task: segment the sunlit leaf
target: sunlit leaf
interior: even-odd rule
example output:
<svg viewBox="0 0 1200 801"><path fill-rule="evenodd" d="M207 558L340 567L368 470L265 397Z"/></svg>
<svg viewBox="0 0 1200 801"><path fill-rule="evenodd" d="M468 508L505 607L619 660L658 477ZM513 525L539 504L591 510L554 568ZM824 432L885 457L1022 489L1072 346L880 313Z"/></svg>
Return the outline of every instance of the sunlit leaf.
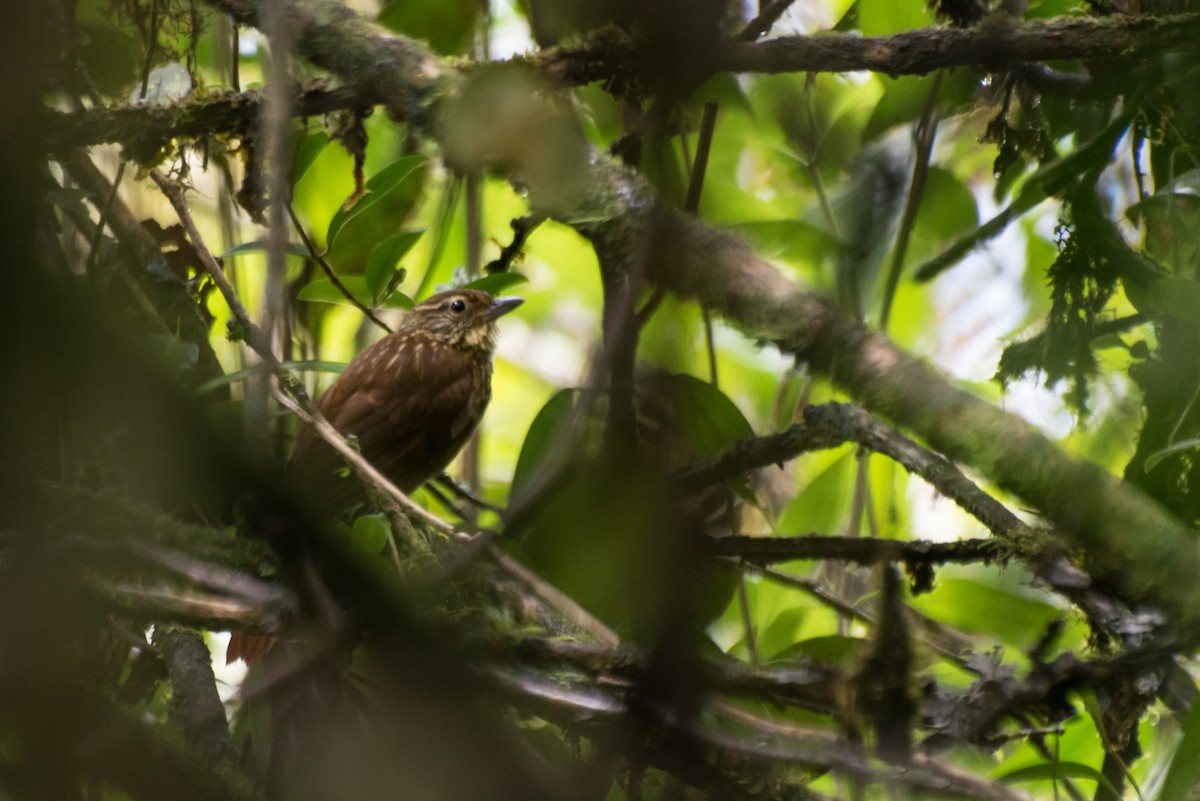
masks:
<svg viewBox="0 0 1200 801"><path fill-rule="evenodd" d="M475 0L440 0L436 3L415 3L410 0L393 0L384 5L377 18L378 22L389 29L425 42L440 53L448 55L463 54L470 45L476 29L477 19L483 6Z"/></svg>
<svg viewBox="0 0 1200 801"><path fill-rule="evenodd" d="M826 468L808 481L798 495L784 508L777 525L778 530L783 534L833 533L848 509L851 483L855 461L851 451L847 450Z"/></svg>
<svg viewBox="0 0 1200 801"><path fill-rule="evenodd" d="M289 178L291 184L293 185L301 179L327 145L329 140L328 134L323 131L318 131L301 137L295 148Z"/></svg>
<svg viewBox="0 0 1200 801"><path fill-rule="evenodd" d="M331 303L346 305L354 305L347 297L345 293L326 277L314 281L302 288L298 294L298 298L305 301ZM364 278L360 276L345 276L338 278L347 291L364 306L372 307L372 299ZM411 309L415 305L412 299L402 293L395 292L379 305L384 308Z"/></svg>
<svg viewBox="0 0 1200 801"><path fill-rule="evenodd" d="M224 253L218 258L225 259L251 253L266 253L269 249L269 242L265 239L260 239L238 244ZM310 258L311 254L307 248L301 244L288 241L285 245L286 252L290 255L298 256L302 258Z"/></svg>
<svg viewBox="0 0 1200 801"><path fill-rule="evenodd" d="M333 216L326 234L326 248L332 248L338 235L347 223L381 200L428 161L422 156L407 156L399 159L373 175L366 183L366 194L356 199L348 198Z"/></svg>
<svg viewBox="0 0 1200 801"><path fill-rule="evenodd" d="M934 23L933 16L926 3L909 0L858 0L859 28L864 35L871 36L886 35L929 26Z"/></svg>
<svg viewBox="0 0 1200 801"><path fill-rule="evenodd" d="M935 590L914 600L915 605L922 611L945 623L971 632L990 633L1013 645L1024 645L1034 640L1054 620L1063 616L1063 610L1049 603L999 587L970 579L952 578L939 578Z"/></svg>
<svg viewBox="0 0 1200 801"><path fill-rule="evenodd" d="M387 544L391 534L390 523L381 515L363 515L355 519L351 532L351 536L354 541L365 550L374 555L381 553Z"/></svg>
<svg viewBox="0 0 1200 801"><path fill-rule="evenodd" d="M425 230L419 230L402 232L386 239L376 245L369 255L364 273L367 287L373 298L380 299L396 274L396 265L421 238Z"/></svg>
<svg viewBox="0 0 1200 801"><path fill-rule="evenodd" d="M839 635L827 635L807 639L796 643L778 653L775 658L799 659L804 658L818 662L833 665L849 664L869 646L868 641L862 638Z"/></svg>
<svg viewBox="0 0 1200 801"><path fill-rule="evenodd" d="M504 271L481 277L465 284L464 287L484 291L497 296L509 288L528 282L528 278L521 274L509 271Z"/></svg>

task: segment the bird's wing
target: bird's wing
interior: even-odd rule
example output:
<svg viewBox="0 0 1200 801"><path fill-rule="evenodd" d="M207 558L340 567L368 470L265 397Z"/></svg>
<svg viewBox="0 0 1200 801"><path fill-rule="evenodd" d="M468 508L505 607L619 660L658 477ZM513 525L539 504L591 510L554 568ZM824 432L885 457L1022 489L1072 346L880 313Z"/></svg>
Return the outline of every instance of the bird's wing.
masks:
<svg viewBox="0 0 1200 801"><path fill-rule="evenodd" d="M403 490L410 491L444 468L461 447L478 422L486 402L471 403L470 398L479 381L478 367L469 357L452 348L427 342L422 348L400 353L382 346L386 339L362 353L323 396L318 408L342 434L356 436L365 457ZM348 486L356 490L357 481L331 478L343 463L333 450L306 427L297 440L288 469L310 491L323 495L332 480L336 495L342 495ZM485 393L488 383L486 374L481 378Z"/></svg>

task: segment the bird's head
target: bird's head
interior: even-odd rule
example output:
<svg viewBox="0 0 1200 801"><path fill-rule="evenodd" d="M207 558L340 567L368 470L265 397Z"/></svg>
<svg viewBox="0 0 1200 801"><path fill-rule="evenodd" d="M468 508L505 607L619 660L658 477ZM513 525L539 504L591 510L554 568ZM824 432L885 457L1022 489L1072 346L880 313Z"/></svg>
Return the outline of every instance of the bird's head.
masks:
<svg viewBox="0 0 1200 801"><path fill-rule="evenodd" d="M523 298L516 297L496 298L484 291L468 289L454 289L435 294L417 305L404 319L401 329L420 329L437 340L458 348L493 351L496 343L496 320L523 303Z"/></svg>

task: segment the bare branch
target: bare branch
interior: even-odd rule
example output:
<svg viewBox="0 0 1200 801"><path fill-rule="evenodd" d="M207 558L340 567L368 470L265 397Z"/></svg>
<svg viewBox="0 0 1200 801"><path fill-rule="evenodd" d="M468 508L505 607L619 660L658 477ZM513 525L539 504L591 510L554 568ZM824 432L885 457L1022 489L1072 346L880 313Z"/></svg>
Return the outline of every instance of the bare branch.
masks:
<svg viewBox="0 0 1200 801"><path fill-rule="evenodd" d="M906 563L936 565L951 563L992 562L1004 559L1006 554L998 540L976 539L946 542L910 541L877 538L810 535L801 536L756 537L744 536L714 537L705 542L709 552L715 556L737 557L758 565L797 560L841 560L863 565L902 561Z"/></svg>

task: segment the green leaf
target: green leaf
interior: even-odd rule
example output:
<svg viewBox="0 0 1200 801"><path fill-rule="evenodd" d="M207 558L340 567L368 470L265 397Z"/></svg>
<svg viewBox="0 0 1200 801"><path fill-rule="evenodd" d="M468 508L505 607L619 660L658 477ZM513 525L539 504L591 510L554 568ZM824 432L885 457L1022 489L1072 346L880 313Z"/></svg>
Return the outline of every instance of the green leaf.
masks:
<svg viewBox="0 0 1200 801"><path fill-rule="evenodd" d="M368 258L365 270L366 285L372 296L378 302L383 296L397 273L396 265L420 239L426 229L406 231L387 238L377 244L372 250Z"/></svg>
<svg viewBox="0 0 1200 801"><path fill-rule="evenodd" d="M408 156L399 159L378 172L367 181L365 194L357 198L352 196L345 201L334 215L329 225L326 236L326 248L332 248L338 235L345 225L364 211L379 201L425 164L426 160L424 156Z"/></svg>
<svg viewBox="0 0 1200 801"><path fill-rule="evenodd" d="M699 459L714 456L728 449L738 440L752 438L754 434L752 427L740 410L727 396L714 386L693 376L678 374L656 374L643 379L652 383L665 382L665 387L655 387L654 392L671 392L672 408L689 445Z"/></svg>
<svg viewBox="0 0 1200 801"><path fill-rule="evenodd" d="M1200 325L1200 283L1190 279L1171 275L1163 275L1154 278L1148 285L1139 285L1130 280L1122 281L1126 294L1131 303L1138 311L1153 315L1167 315L1186 322Z"/></svg>
<svg viewBox="0 0 1200 801"><path fill-rule="evenodd" d="M301 137L295 148L289 178L290 184L294 186L305 174L328 143L330 137L323 131L318 131Z"/></svg>
<svg viewBox="0 0 1200 801"><path fill-rule="evenodd" d="M887 35L929 26L934 24L934 19L925 2L921 0L859 0L859 28L864 35L869 36Z"/></svg>
<svg viewBox="0 0 1200 801"><path fill-rule="evenodd" d="M354 522L351 532L352 539L365 550L373 555L381 554L391 535L390 523L381 515L364 515L357 518Z"/></svg>
<svg viewBox="0 0 1200 801"><path fill-rule="evenodd" d="M869 642L861 638L839 635L827 635L806 639L780 651L772 658L777 659L785 658L794 661L802 658L826 664L840 666L848 666L869 648Z"/></svg>
<svg viewBox="0 0 1200 801"><path fill-rule="evenodd" d="M464 288L476 289L487 292L493 295L498 295L509 288L528 282L528 278L521 274L509 271L504 271L491 274L474 280L465 284Z"/></svg>
<svg viewBox="0 0 1200 801"><path fill-rule="evenodd" d="M1099 771L1085 764L1074 762L1043 762L1011 770L994 778L998 781L1013 784L1032 781L1056 781L1062 779L1081 779L1094 781L1104 786L1116 796L1117 792L1109 780Z"/></svg>
<svg viewBox="0 0 1200 801"><path fill-rule="evenodd" d="M551 397L534 418L523 442L514 472L511 485L511 496L516 497L530 478L546 460L559 434L569 422L579 395L579 390L571 388L558 391Z"/></svg>
<svg viewBox="0 0 1200 801"><path fill-rule="evenodd" d="M312 302L321 302L345 305L354 305L338 287L329 279L324 278L315 280L301 289L298 295L299 299ZM372 308L371 295L362 276L344 276L339 279L344 287L363 305ZM378 306L384 308L411 309L415 305L412 299L402 293L395 292Z"/></svg>
<svg viewBox="0 0 1200 801"><path fill-rule="evenodd" d="M1183 801L1191 795L1191 790L1200 780L1200 703L1193 701L1187 715L1182 724L1182 737L1176 749L1164 779L1159 801Z"/></svg>
<svg viewBox="0 0 1200 801"><path fill-rule="evenodd" d="M1063 610L1051 604L1005 588L969 579L951 578L939 578L934 592L914 600L914 604L919 610L935 617L942 622L975 633L990 633L1013 645L1028 645L1053 621L1063 616ZM1006 576L1006 580L1015 580Z"/></svg>
<svg viewBox="0 0 1200 801"><path fill-rule="evenodd" d="M224 259L249 253L269 251L269 242L265 239L259 239L237 245L222 254L219 258ZM302 258L311 258L311 253L307 248L298 243L288 242L285 247L288 254L298 256Z"/></svg>
<svg viewBox="0 0 1200 801"><path fill-rule="evenodd" d="M803 490L784 508L777 525L779 531L792 536L812 532L829 532L834 531L849 507L850 493L848 488L852 486L855 461L851 450L847 449L832 462L826 461L827 467L809 480ZM810 475L811 468L805 463L805 474ZM809 461L822 461L815 458ZM817 455L827 459L826 455Z"/></svg>
<svg viewBox="0 0 1200 801"><path fill-rule="evenodd" d="M950 172L939 167L931 167L927 175L925 189L915 223L916 231L936 241L945 241L974 229L980 223L975 197L963 182Z"/></svg>
<svg viewBox="0 0 1200 801"><path fill-rule="evenodd" d="M392 30L425 42L443 55L464 55L471 43L482 7L476 0L440 0L436 3L415 3L410 0L393 0L384 5L377 18L378 23Z"/></svg>
<svg viewBox="0 0 1200 801"><path fill-rule="evenodd" d="M809 610L799 606L785 608L777 614L763 630L758 640L758 650L761 657L768 660L775 659L794 646L797 634Z"/></svg>

